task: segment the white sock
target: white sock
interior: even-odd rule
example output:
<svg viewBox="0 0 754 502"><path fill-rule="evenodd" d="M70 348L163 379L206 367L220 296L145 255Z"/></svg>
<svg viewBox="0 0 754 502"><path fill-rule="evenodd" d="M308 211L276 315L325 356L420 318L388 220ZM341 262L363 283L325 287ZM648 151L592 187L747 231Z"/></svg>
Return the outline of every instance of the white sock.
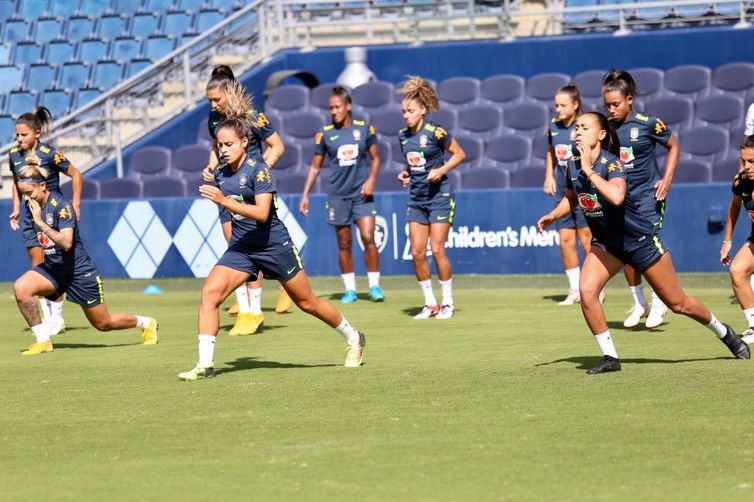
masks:
<svg viewBox="0 0 754 502"><path fill-rule="evenodd" d="M262 288L248 288L249 296L249 305L250 313L255 314L262 314L261 306Z"/></svg>
<svg viewBox="0 0 754 502"><path fill-rule="evenodd" d="M356 286L355 273L351 272L352 273L341 274L342 279L344 284L344 291L356 291Z"/></svg>
<svg viewBox="0 0 754 502"><path fill-rule="evenodd" d="M137 324L136 325L137 328L144 329L148 328L151 318L145 316L135 315Z"/></svg>
<svg viewBox="0 0 754 502"><path fill-rule="evenodd" d="M51 316L54 318L62 319L64 300L58 302L54 301L48 301L50 308Z"/></svg>
<svg viewBox="0 0 754 502"><path fill-rule="evenodd" d="M751 308L747 309L743 309L742 311L747 321L749 327L750 327L754 328L754 308Z"/></svg>
<svg viewBox="0 0 754 502"><path fill-rule="evenodd" d="M437 306L437 301L432 288L431 279L424 281L417 281L423 293L425 305L430 306Z"/></svg>
<svg viewBox="0 0 754 502"><path fill-rule="evenodd" d="M442 305L446 305L453 306L452 283L452 278L445 281L439 281L441 289L442 299Z"/></svg>
<svg viewBox="0 0 754 502"><path fill-rule="evenodd" d="M749 279L750 284L753 290L754 288L754 275L751 275Z"/></svg>
<svg viewBox="0 0 754 502"><path fill-rule="evenodd" d="M609 330L602 333L594 336L595 340L603 354L604 355L613 357L618 359L617 353L612 340Z"/></svg>
<svg viewBox="0 0 754 502"><path fill-rule="evenodd" d="M50 301L43 297L39 297L38 299L40 306L42 319L47 320L51 319L51 312Z"/></svg>
<svg viewBox="0 0 754 502"><path fill-rule="evenodd" d="M640 284L636 286L629 286L630 291L635 305L640 305L645 309L647 305L644 295L643 286L644 285Z"/></svg>
<svg viewBox="0 0 754 502"><path fill-rule="evenodd" d="M665 306L661 299L658 297L654 290L650 287L651 299L651 303L652 307L657 308L664 308Z"/></svg>
<svg viewBox="0 0 754 502"><path fill-rule="evenodd" d="M709 324L705 326L718 336L721 340L727 334L727 330L725 326L712 314L712 318Z"/></svg>
<svg viewBox="0 0 754 502"><path fill-rule="evenodd" d="M239 313L250 313L249 292L248 287L244 283L235 290L236 297L238 304L239 309Z"/></svg>
<svg viewBox="0 0 754 502"><path fill-rule="evenodd" d="M343 317L339 325L334 329L339 333L340 333L348 344L353 344L358 343L359 339L359 334L357 330L349 324L345 317Z"/></svg>
<svg viewBox="0 0 754 502"><path fill-rule="evenodd" d="M41 323L31 327L33 333L37 342L42 343L50 341L50 336L49 331L45 323Z"/></svg>
<svg viewBox="0 0 754 502"><path fill-rule="evenodd" d="M380 276L380 272L378 271L376 272L367 272L369 288L376 287L374 286L379 286Z"/></svg>
<svg viewBox="0 0 754 502"><path fill-rule="evenodd" d="M211 335L203 334L199 334L198 337L199 359L199 366L206 368L209 367L214 367L214 353L216 337Z"/></svg>
<svg viewBox="0 0 754 502"><path fill-rule="evenodd" d="M565 273L567 276L569 284L569 289L572 291L578 291L579 289L580 270L578 266L573 268L567 269L566 268Z"/></svg>

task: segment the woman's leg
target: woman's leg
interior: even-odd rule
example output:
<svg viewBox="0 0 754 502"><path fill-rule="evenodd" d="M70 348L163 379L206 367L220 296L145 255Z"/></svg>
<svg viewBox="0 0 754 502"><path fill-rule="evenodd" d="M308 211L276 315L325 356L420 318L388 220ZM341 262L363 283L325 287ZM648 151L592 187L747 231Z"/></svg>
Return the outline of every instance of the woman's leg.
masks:
<svg viewBox="0 0 754 502"><path fill-rule="evenodd" d="M579 288L579 280L580 274L578 253L576 247L576 238L577 232L576 228L559 228L558 232L560 244L561 259L564 267L564 271L567 277L569 285L569 292L567 296L563 301L559 302L559 305L571 305L580 301L578 292Z"/></svg>
<svg viewBox="0 0 754 502"><path fill-rule="evenodd" d="M45 297L55 294L56 290L55 286L48 278L34 270L30 270L23 274L14 284L14 294L19 310L34 334L36 342L22 354L27 355L36 355L54 350L50 341L51 327L42 322L37 301L35 296Z"/></svg>
<svg viewBox="0 0 754 502"><path fill-rule="evenodd" d="M430 230L430 225L415 222L409 222L409 238L414 269L417 280L424 297L424 306L420 312L413 318L418 319L427 319L437 314L441 310L433 291L431 281L431 274L427 259L427 242L429 238Z"/></svg>
<svg viewBox="0 0 754 502"><path fill-rule="evenodd" d="M357 300L356 289L356 281L353 267L352 246L352 237L351 226L350 225L340 225L334 226L335 230L338 248L338 258L341 276L344 286L344 293L341 299L341 303L352 303Z"/></svg>
<svg viewBox="0 0 754 502"><path fill-rule="evenodd" d="M370 299L373 301L384 301L384 294L380 287L379 251L375 239L375 230L376 220L375 216L367 216L359 218L356 222L362 243L364 247L364 254L370 292Z"/></svg>
<svg viewBox="0 0 754 502"><path fill-rule="evenodd" d="M453 316L454 310L454 301L452 291L452 272L450 262L446 254L445 247L451 225L448 223L432 223L430 226L430 245L437 269L442 298L441 303L441 310L436 315L436 319L449 319Z"/></svg>

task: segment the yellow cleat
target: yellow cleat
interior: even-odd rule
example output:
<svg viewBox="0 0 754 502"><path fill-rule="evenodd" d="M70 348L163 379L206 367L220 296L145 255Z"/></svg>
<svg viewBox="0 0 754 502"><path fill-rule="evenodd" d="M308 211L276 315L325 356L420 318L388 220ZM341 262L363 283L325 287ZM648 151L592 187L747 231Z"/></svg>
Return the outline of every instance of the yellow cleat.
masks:
<svg viewBox="0 0 754 502"><path fill-rule="evenodd" d="M28 349L22 352L22 355L38 355L44 353L48 353L53 351L53 346L50 340L46 342L36 342L31 345Z"/></svg>
<svg viewBox="0 0 754 502"><path fill-rule="evenodd" d="M141 335L143 340L143 345L155 345L159 343L158 336L158 331L159 327L158 323L155 318L150 318L149 324L147 328L142 329Z"/></svg>
<svg viewBox="0 0 754 502"><path fill-rule="evenodd" d="M293 303L292 300L284 288L281 287L277 301L275 307L275 313L281 314L287 312L291 307Z"/></svg>
<svg viewBox="0 0 754 502"><path fill-rule="evenodd" d="M229 333L229 336L243 336L255 334L258 328L263 324L264 316L262 313L258 314L246 313L239 313L235 324Z"/></svg>
<svg viewBox="0 0 754 502"><path fill-rule="evenodd" d="M235 316L239 314L239 306L237 301L235 301L231 307L227 310L227 313L232 316Z"/></svg>

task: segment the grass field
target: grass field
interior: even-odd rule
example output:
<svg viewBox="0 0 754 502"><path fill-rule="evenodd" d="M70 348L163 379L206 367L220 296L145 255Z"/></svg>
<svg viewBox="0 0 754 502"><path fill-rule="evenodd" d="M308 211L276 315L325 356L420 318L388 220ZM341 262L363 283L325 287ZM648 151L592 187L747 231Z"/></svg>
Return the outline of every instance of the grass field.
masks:
<svg viewBox="0 0 754 502"><path fill-rule="evenodd" d="M449 321L414 321L410 316L421 301L419 289L409 277L383 278L386 303L359 302L341 309L352 323L367 333L366 365L356 370L342 368L346 348L338 334L298 311L282 316L270 311L278 292L271 282L265 293L266 323L260 335L228 338L231 318L223 314L216 353L217 379L182 383L175 376L196 362L196 314L200 280L163 280L163 296L142 296L144 281L105 280L109 307L159 317L161 342L157 347L141 346L137 330L102 334L89 327L77 306L66 304L67 331L55 338L55 352L27 358L18 353L33 340L12 300L10 284L1 284L0 325L5 326L0 342L2 414L0 418L0 500L586 500L753 500L754 482L748 470L754 460L751 426L754 361L736 361L710 332L690 320L669 314L669 322L654 332L624 330L621 323L630 300L622 279L611 282L605 306L624 371L595 377L583 373L599 360L598 348L589 335L578 307L557 307L566 285L564 276L460 276L455 278L456 317ZM683 284L722 318L742 331L745 321L731 297L726 275L684 275ZM339 278L315 278L315 291L331 299L340 289Z"/></svg>

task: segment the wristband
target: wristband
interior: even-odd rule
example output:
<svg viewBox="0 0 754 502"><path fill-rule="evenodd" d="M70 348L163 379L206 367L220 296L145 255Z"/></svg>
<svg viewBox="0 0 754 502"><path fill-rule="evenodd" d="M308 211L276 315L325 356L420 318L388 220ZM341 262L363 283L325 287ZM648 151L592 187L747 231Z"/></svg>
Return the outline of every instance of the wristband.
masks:
<svg viewBox="0 0 754 502"><path fill-rule="evenodd" d="M599 173L596 173L596 171L593 171L587 178L587 179L591 184L591 176L592 176Z"/></svg>

